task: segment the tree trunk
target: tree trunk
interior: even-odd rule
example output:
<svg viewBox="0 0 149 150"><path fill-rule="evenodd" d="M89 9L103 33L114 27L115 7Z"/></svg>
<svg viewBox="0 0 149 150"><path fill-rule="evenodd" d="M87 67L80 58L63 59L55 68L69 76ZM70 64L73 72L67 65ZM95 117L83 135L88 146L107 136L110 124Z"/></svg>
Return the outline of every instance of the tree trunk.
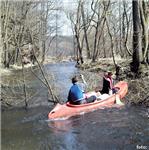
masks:
<svg viewBox="0 0 149 150"><path fill-rule="evenodd" d="M47 14L45 14L45 2L41 2L42 17L41 22L41 33L42 31L41 36L41 52L42 54L41 59L41 63L43 63L45 59L45 54L46 50L45 43L46 39L45 41L46 29L46 18Z"/></svg>
<svg viewBox="0 0 149 150"><path fill-rule="evenodd" d="M84 63L82 54L82 50L80 44L79 36L76 34L75 37L76 37L77 45L77 58L78 60L77 59L78 63L80 59L81 63L82 65Z"/></svg>
<svg viewBox="0 0 149 150"><path fill-rule="evenodd" d="M9 68L9 58L8 54L9 56L8 45L8 26L10 14L10 3L8 0L7 2L3 2L2 1L3 5L1 3L1 9L3 10L2 14L3 13L1 18L2 18L1 28L2 34L2 44L4 56L4 62L3 60L4 66L5 68Z"/></svg>
<svg viewBox="0 0 149 150"><path fill-rule="evenodd" d="M105 24L107 12L109 8L110 4L110 0L108 1L104 1L102 2L104 7L104 8L101 18L100 15L100 8L98 5L98 18L95 31L94 44L94 48L93 53L92 62L95 62L97 58L99 51L99 44L103 31L104 26ZM93 7L92 10L94 11L96 10L93 10Z"/></svg>
<svg viewBox="0 0 149 150"><path fill-rule="evenodd" d="M113 37L110 31L109 24L107 18L106 19L106 23L108 31L109 37L110 35L111 45L111 49L113 61L115 67L115 69L117 65L115 59L114 46Z"/></svg>
<svg viewBox="0 0 149 150"><path fill-rule="evenodd" d="M128 36L130 24L130 20L131 14L128 19L128 16L126 8L126 1L123 1L123 5L124 9L123 7L124 11L124 15L126 19L126 26L127 24L126 29L126 34L123 42L124 46L124 47L126 51L129 55L130 56L132 56L132 54L128 47L127 43L128 39Z"/></svg>
<svg viewBox="0 0 149 150"><path fill-rule="evenodd" d="M81 24L80 24L81 10L81 0L80 0L78 5L77 14L77 18L75 26L75 35L77 43L77 48L79 56L78 57L79 60L76 61L79 61L80 59L82 65L84 63L82 53L82 49L80 43L80 36L79 32Z"/></svg>
<svg viewBox="0 0 149 150"><path fill-rule="evenodd" d="M88 38L86 26L86 22L84 12L84 5L83 7L84 3L81 3L81 9L83 24L84 34L86 45L87 54L87 58L90 59L91 58L89 46Z"/></svg>
<svg viewBox="0 0 149 150"><path fill-rule="evenodd" d="M98 15L97 13L98 17L97 15L98 19L96 24L95 33L94 40L94 44L93 53L92 62L95 62L96 61L96 57L97 49L98 41L100 33L100 25L102 21L103 18L100 18L100 8L98 5ZM94 11L96 10L91 9ZM99 5L98 2L97 4ZM100 21L100 19L101 19L101 20Z"/></svg>
<svg viewBox="0 0 149 150"><path fill-rule="evenodd" d="M106 54L105 43L105 35L103 31L103 37L102 35L103 41L102 39L103 46L103 50L104 54L103 57L106 58Z"/></svg>
<svg viewBox="0 0 149 150"><path fill-rule="evenodd" d="M8 48L8 44L4 43L4 48L3 46L4 50L4 66L5 68L9 68L9 57Z"/></svg>
<svg viewBox="0 0 149 150"><path fill-rule="evenodd" d="M140 1L140 9L141 23L143 31L142 32L142 37L143 35L142 39L143 53L143 62L146 63L147 61L147 54L149 42L149 35L148 31L149 33L149 27L148 29L149 23L149 13L148 9L149 9L147 6L145 1Z"/></svg>
<svg viewBox="0 0 149 150"><path fill-rule="evenodd" d="M141 61L142 61L142 56L141 41L141 36L140 21L139 6L139 0L134 0L132 1L133 13L133 55L132 60L133 58L131 65L131 71L135 73L138 73Z"/></svg>

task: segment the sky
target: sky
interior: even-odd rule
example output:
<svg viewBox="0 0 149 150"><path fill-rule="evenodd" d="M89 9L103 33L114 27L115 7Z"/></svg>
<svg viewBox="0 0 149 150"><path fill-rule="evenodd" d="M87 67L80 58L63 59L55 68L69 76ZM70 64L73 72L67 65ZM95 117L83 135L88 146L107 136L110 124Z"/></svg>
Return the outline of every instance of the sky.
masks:
<svg viewBox="0 0 149 150"><path fill-rule="evenodd" d="M61 16L62 22L63 22L63 26L61 28L61 34L64 35L68 35L66 36L72 35L71 23L69 19L67 17L65 13L64 12ZM64 9L69 10L73 9L73 7L74 7L76 3L75 4L75 0L62 0L63 2Z"/></svg>
<svg viewBox="0 0 149 150"><path fill-rule="evenodd" d="M72 35L71 22L68 20L66 15L65 14L61 17L64 17L62 18L63 24L60 30L61 35L62 35L66 36L67 34L67 36Z"/></svg>

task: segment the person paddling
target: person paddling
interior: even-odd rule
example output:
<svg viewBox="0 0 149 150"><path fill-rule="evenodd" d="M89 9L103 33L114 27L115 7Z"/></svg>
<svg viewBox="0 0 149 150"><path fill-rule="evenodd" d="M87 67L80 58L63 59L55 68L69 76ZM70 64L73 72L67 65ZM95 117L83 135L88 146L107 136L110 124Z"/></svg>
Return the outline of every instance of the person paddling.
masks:
<svg viewBox="0 0 149 150"><path fill-rule="evenodd" d="M69 103L79 105L81 104L93 102L96 100L96 96L94 96L94 95L87 98L84 93L84 89L82 88L83 87L83 83L82 83L82 87L81 87L78 82L78 77L76 76L75 75L72 79L72 84L73 84L70 89L68 95L68 101L66 102L71 102ZM83 75L81 75L81 77L84 83L84 88L87 84L84 79Z"/></svg>
<svg viewBox="0 0 149 150"><path fill-rule="evenodd" d="M118 89L114 88L112 75L113 75L111 71L106 72L104 73L103 82L103 86L101 92L100 90L101 94L107 93L105 94L113 94L117 92L117 90Z"/></svg>

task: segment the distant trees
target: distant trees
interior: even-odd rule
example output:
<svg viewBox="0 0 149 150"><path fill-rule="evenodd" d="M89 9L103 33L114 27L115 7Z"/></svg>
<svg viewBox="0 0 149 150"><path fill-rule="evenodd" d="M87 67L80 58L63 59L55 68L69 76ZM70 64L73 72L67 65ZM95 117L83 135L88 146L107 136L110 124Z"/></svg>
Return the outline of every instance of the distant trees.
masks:
<svg viewBox="0 0 149 150"><path fill-rule="evenodd" d="M130 1L120 0L119 1L115 0L74 0L75 5L67 11L66 10L67 15L71 22L73 33L75 48L74 53L78 64L84 62L85 58L89 59L93 62L97 62L99 58L113 57L114 64L116 65L115 57L130 58L132 59L131 67L134 72L139 69L140 64L144 63L149 64L149 4L149 0L134 0ZM1 1L1 34L2 40L1 44L2 48L2 62L5 67L9 67L10 64L20 64L22 59L22 63L35 62L35 56L40 59L42 63L45 59L45 56L51 42L54 38L54 32L57 40L58 25L56 11L61 9L57 3L57 0L35 1L11 1L7 0L5 1ZM57 47L57 41L56 43L56 49ZM47 39L49 41L47 44Z"/></svg>
<svg viewBox="0 0 149 150"><path fill-rule="evenodd" d="M77 5L73 10L67 12L70 19L73 25L76 45L77 49L80 53L79 54L78 61L83 64L82 58L86 57L94 62L98 60L98 58L105 57L113 57L114 63L116 65L115 58L116 57L129 58L133 59L131 64L132 70L136 71L140 63L149 63L149 40L148 42L149 34L149 0L141 0L143 1L135 0L129 1L121 0L117 1L117 0L112 1L110 0L91 0L93 1L87 0L80 0L76 1Z"/></svg>
<svg viewBox="0 0 149 150"><path fill-rule="evenodd" d="M132 32L131 33L132 19L131 11L130 9L131 3L127 4L123 1L119 1L101 0L103 1L95 0L78 0L78 6L74 7L73 11L68 11L69 20L70 19L73 25L76 44L77 49L80 53L81 52L79 57L80 63L83 63L82 58L86 56L87 58L92 60L92 62L94 62L98 60L98 58L103 57L110 57L114 54L118 55L119 56L126 57L132 54L130 51L132 44L129 40L131 40ZM113 45L111 48L111 44Z"/></svg>
<svg viewBox="0 0 149 150"><path fill-rule="evenodd" d="M94 39L94 44L93 48L92 61L95 62L99 54L100 46L101 37L102 37L104 30L105 23L107 19L107 13L110 5L110 1L103 1L99 3L98 0L95 4L94 9L92 5L93 5L93 0L91 6L91 7L93 11L97 16L97 21L94 20L94 26L95 30ZM102 13L101 11L102 9Z"/></svg>
<svg viewBox="0 0 149 150"><path fill-rule="evenodd" d="M40 57L41 62L43 62L45 58L46 52L48 48L48 46L46 42L51 35L55 30L55 24L49 22L55 19L54 13L54 9L56 9L56 7L55 0L39 1L11 1L7 0L5 1L1 1L1 33L2 59L2 63L5 67L9 67L10 64L20 64L21 62L26 63L31 62L35 63L35 54L38 58Z"/></svg>
<svg viewBox="0 0 149 150"><path fill-rule="evenodd" d="M75 52L74 52L76 56L77 62L79 65L79 60L82 64L84 62L83 57L82 51L84 44L83 46L84 40L84 36L82 36L82 32L84 28L84 31L84 32L87 37L87 35L85 25L83 28L83 24L85 24L84 8L82 7L84 7L83 2L84 1L80 0L78 1L78 5L76 9L68 11L69 12L66 12L68 16L69 20L70 19L74 36L74 42L76 49L75 47ZM82 20L82 14L83 16L83 23Z"/></svg>
<svg viewBox="0 0 149 150"><path fill-rule="evenodd" d="M149 41L148 43L149 37L149 10L148 12L149 6L149 1L144 1L134 0L132 1L133 13L133 56L132 67L132 71L136 73L140 70L141 63L147 63L149 64L148 58L149 48Z"/></svg>

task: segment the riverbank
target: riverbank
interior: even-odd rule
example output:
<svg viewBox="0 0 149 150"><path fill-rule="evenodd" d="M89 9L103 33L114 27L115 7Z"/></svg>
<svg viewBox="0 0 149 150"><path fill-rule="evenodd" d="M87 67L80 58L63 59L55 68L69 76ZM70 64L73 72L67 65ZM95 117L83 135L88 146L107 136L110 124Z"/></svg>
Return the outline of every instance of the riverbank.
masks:
<svg viewBox="0 0 149 150"><path fill-rule="evenodd" d="M118 81L123 80L127 81L128 83L129 88L128 93L126 97L126 103L130 105L142 105L146 107L149 107L149 69L144 69L144 73L140 74L139 78L135 77L131 72L129 63L130 65L131 60L119 59L116 60L117 63L120 67L119 74L117 77L117 79ZM78 66L80 69L88 71L97 73L106 71L108 70L113 72L114 75L116 73L115 68L113 62L114 61L110 58L103 59L105 58L101 59L99 59L98 62L93 63L89 61L83 64Z"/></svg>
<svg viewBox="0 0 149 150"><path fill-rule="evenodd" d="M141 78L134 78L130 71L129 66L129 62L130 64L131 60L120 59L116 59L117 64L119 64L120 68L119 75L117 79L117 81L122 80L128 81L129 91L126 97L125 96L126 102L129 105L135 104L133 105L143 105L147 107L149 106L149 94L148 96L149 90L149 81L148 83L149 75L148 77L149 72L147 72L148 70L146 72ZM77 66L82 74L84 74L86 80L90 86L89 86L88 90L96 89L95 88L96 86L101 85L102 85L102 80L103 72L109 70L115 73L115 69L114 66L113 61L110 57L109 59L99 59L98 62L92 63L91 61L87 61L82 65ZM13 66L12 68L8 69L4 69L1 74L2 75L3 73L3 76L10 75L11 77L11 73L12 71L14 72L18 70L21 70L22 68L21 66ZM46 65L47 64L54 64L62 62L68 62L68 63L72 60L68 59L64 59L63 61L59 61L52 59L45 59L47 60L43 63ZM11 103L8 102L10 101L6 101L1 99L2 105L2 106L6 106L6 108L11 106ZM31 67L37 68L37 64L35 65L27 64L24 68L27 69ZM22 92L22 82L21 84L19 80L19 84L17 84L21 87L19 88ZM11 88L10 83L8 88L7 84L6 87L7 89ZM11 102L13 102L14 104L14 97ZM13 88L17 88L14 86L13 84ZM55 93L58 94L58 91ZM22 104L24 105L23 101ZM4 85L2 84L1 84L2 86ZM13 94L14 96L14 91Z"/></svg>

